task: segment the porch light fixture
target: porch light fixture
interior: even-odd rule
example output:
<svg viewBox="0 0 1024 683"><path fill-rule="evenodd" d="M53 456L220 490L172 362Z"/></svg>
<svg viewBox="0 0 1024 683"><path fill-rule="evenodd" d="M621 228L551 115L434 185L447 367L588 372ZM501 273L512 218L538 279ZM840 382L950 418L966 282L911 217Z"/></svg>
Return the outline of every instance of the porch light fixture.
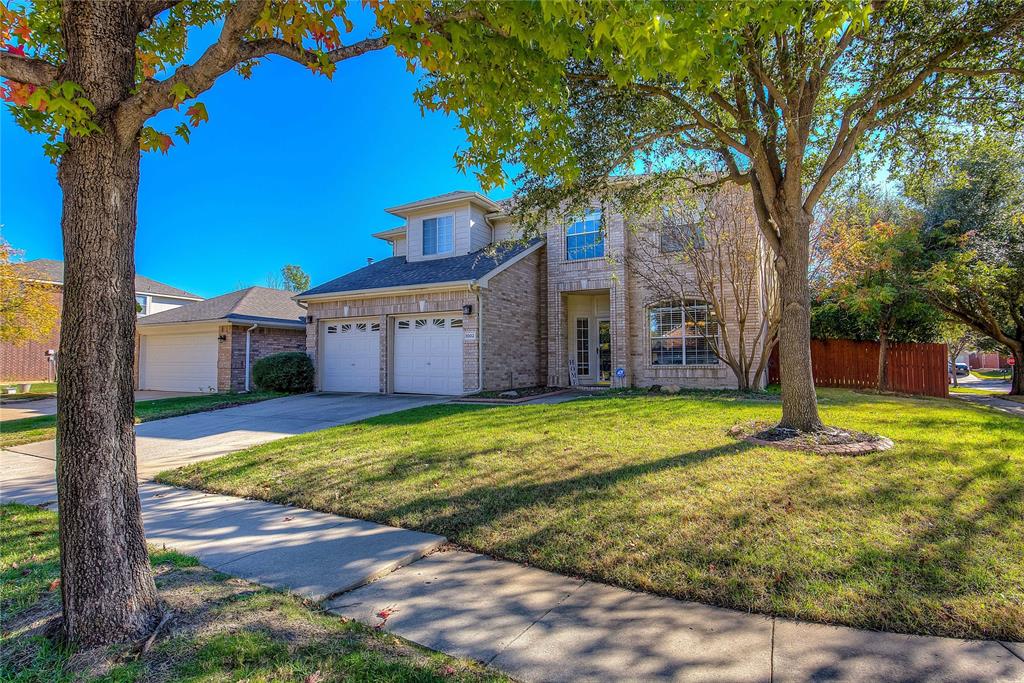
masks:
<svg viewBox="0 0 1024 683"><path fill-rule="evenodd" d="M220 341L222 342L227 340L227 336L223 334L218 336L218 341Z"/></svg>
<svg viewBox="0 0 1024 683"><path fill-rule="evenodd" d="M462 307L462 312L464 316L468 316L472 314L472 305L468 304L467 304Z"/></svg>

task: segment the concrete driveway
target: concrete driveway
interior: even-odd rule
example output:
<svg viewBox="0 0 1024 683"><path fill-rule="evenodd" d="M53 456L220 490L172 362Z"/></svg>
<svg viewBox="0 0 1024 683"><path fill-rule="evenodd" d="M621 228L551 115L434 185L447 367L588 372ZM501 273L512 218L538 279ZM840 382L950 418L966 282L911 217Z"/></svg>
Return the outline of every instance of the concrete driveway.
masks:
<svg viewBox="0 0 1024 683"><path fill-rule="evenodd" d="M56 414L57 410L57 402L55 397L28 401L16 401L5 403L0 407L0 422L12 420ZM135 402L140 401L199 395L199 393L190 392L155 391L145 390L135 392Z"/></svg>
<svg viewBox="0 0 1024 683"><path fill-rule="evenodd" d="M144 423L136 427L136 443L139 478L146 481L160 471L215 457L262 443L398 411L447 401L447 397L430 396L363 394L308 394ZM0 502L21 502L32 505L56 500L54 475L55 441L45 441L0 451Z"/></svg>

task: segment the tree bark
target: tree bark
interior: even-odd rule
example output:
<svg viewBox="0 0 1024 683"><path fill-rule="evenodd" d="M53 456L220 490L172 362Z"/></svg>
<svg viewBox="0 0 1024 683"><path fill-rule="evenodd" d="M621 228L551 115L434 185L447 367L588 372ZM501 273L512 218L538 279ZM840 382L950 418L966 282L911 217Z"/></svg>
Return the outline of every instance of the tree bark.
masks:
<svg viewBox="0 0 1024 683"><path fill-rule="evenodd" d="M888 372L889 353L888 332L888 328L884 325L879 328L879 347L878 376L877 383L880 391L889 391Z"/></svg>
<svg viewBox="0 0 1024 683"><path fill-rule="evenodd" d="M783 412L780 427L810 432L820 430L823 426L818 413L811 361L810 342L810 291L807 273L809 265L809 240L811 216L797 206L784 212L778 219L789 223L780 230L779 252L775 261L780 286L781 316L778 337L781 388Z"/></svg>
<svg viewBox="0 0 1024 683"><path fill-rule="evenodd" d="M62 225L65 263L62 323L58 377L57 472L64 634L69 641L88 647L140 638L156 624L160 611L147 553L137 484L133 410L133 369L135 324L134 249L140 154L137 143L127 147L120 143L109 112L133 87L137 19L131 2L64 0L61 28L68 56L63 78L78 83L95 106L102 132L83 137L70 137L57 174L63 196Z"/></svg>

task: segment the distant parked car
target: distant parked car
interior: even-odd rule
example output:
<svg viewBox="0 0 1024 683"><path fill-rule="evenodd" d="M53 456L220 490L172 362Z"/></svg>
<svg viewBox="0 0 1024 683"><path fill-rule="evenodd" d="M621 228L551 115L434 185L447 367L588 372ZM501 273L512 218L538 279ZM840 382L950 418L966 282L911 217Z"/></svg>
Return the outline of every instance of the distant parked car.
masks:
<svg viewBox="0 0 1024 683"><path fill-rule="evenodd" d="M969 366L965 363L955 363L956 373L957 376L966 376L970 374ZM954 366L953 363L947 363L949 376L952 377L954 370L953 371Z"/></svg>

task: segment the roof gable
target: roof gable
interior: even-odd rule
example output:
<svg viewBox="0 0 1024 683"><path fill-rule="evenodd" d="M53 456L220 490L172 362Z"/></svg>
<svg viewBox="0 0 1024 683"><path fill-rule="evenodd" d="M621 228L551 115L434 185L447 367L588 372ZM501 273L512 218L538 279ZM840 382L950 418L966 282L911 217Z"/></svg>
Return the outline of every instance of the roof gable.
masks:
<svg viewBox="0 0 1024 683"><path fill-rule="evenodd" d="M305 310L294 301L292 292L262 287L251 287L205 300L185 305L139 318L137 324L142 325L227 320L241 322L260 323L300 327L304 325Z"/></svg>
<svg viewBox="0 0 1024 683"><path fill-rule="evenodd" d="M60 284L64 284L64 261L51 259L37 259L17 264L13 268L24 273L27 278ZM141 275L135 275L135 292L141 293L199 300L201 297L185 290L170 286Z"/></svg>
<svg viewBox="0 0 1024 683"><path fill-rule="evenodd" d="M387 289L473 282L482 278L524 252L540 244L542 240L536 239L525 243L519 243L494 250L483 249L464 255L447 258L408 262L405 257L393 257L381 260L306 291L298 296L299 300L320 295L378 289Z"/></svg>

